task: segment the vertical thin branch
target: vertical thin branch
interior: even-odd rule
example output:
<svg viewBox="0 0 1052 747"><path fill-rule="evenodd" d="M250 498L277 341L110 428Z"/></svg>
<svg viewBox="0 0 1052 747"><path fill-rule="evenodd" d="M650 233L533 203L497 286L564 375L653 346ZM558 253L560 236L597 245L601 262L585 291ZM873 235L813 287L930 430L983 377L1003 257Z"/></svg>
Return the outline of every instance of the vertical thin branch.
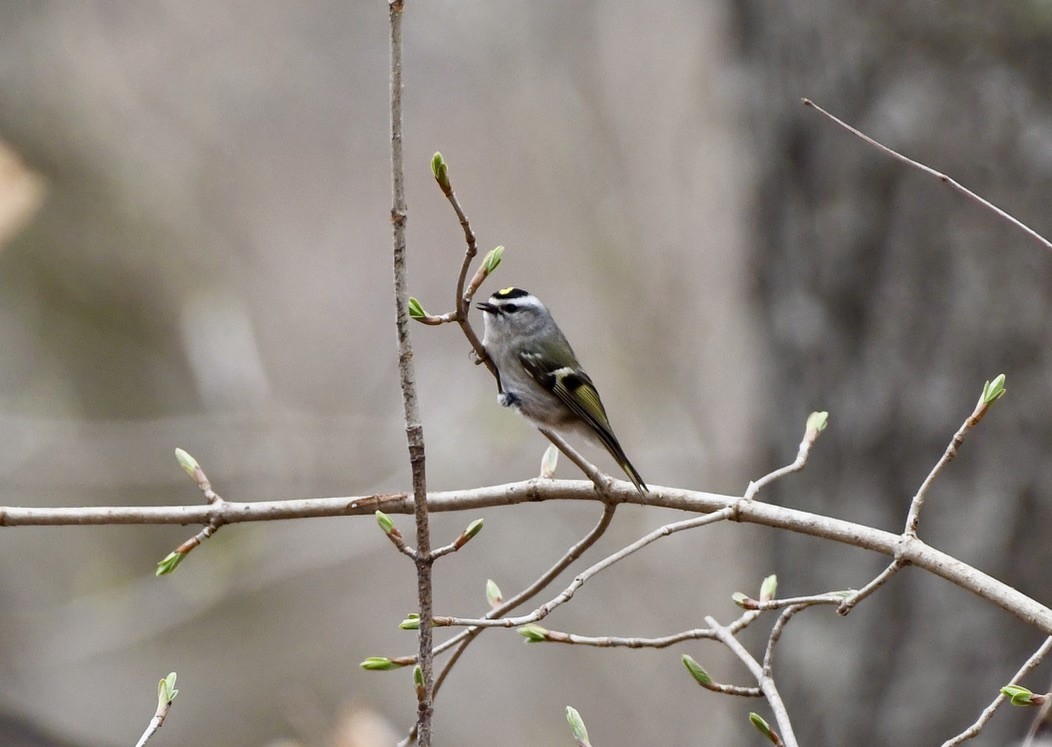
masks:
<svg viewBox="0 0 1052 747"><path fill-rule="evenodd" d="M419 649L418 660L422 676L422 687L418 687L418 707L417 732L420 745L430 747L433 688L432 619L432 562L428 521L424 438L418 410L412 349L409 330L405 227L407 214L404 179L404 162L402 144L402 17L405 0L389 0L391 65L390 84L391 140L393 255L399 373L403 397L405 422L413 486L417 552L416 563L419 610Z"/></svg>

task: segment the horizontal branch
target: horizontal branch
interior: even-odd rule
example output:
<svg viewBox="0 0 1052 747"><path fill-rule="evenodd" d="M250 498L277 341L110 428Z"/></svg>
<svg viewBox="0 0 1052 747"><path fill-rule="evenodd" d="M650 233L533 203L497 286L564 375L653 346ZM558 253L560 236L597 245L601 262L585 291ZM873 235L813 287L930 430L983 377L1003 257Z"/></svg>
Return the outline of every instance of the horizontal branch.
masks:
<svg viewBox="0 0 1052 747"><path fill-rule="evenodd" d="M1052 636L1052 610L990 576L917 539L834 518L769 504L757 500L741 501L739 497L652 485L644 503L649 507L663 507L697 513L711 513L734 504L733 520L783 529L884 554L929 571L1007 611L1045 633ZM371 515L378 509L386 513L413 513L412 500L404 494L241 503L228 500L219 505L183 506L50 508L0 507L0 526L151 524L220 524L332 516ZM436 512L461 511L552 500L584 500L644 504L643 498L629 482L615 480L606 496L600 496L589 481L533 479L528 481L465 490L431 493L428 497L428 510Z"/></svg>

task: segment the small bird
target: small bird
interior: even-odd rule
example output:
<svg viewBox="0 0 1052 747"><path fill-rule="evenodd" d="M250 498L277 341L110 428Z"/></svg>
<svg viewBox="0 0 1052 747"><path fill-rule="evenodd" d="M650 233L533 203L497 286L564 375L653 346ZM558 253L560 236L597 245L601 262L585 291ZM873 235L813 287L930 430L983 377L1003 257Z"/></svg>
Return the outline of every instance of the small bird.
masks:
<svg viewBox="0 0 1052 747"><path fill-rule="evenodd" d="M485 330L483 346L499 372L498 404L516 409L538 427L579 431L601 443L642 494L648 490L640 475L630 462L614 434L598 392L590 378L581 367L569 343L549 311L537 297L520 288L510 287L496 291L488 301L476 304L484 313Z"/></svg>

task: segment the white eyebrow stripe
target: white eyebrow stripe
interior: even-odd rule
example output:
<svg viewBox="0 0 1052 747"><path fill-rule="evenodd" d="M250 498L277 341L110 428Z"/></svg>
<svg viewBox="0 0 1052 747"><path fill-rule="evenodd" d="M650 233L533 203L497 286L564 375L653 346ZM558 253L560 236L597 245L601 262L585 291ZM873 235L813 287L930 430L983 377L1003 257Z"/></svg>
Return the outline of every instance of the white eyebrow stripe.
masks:
<svg viewBox="0 0 1052 747"><path fill-rule="evenodd" d="M493 298L490 302L499 307L509 305L515 305L521 307L531 307L537 309L543 308L543 305L537 297L530 295L507 299Z"/></svg>

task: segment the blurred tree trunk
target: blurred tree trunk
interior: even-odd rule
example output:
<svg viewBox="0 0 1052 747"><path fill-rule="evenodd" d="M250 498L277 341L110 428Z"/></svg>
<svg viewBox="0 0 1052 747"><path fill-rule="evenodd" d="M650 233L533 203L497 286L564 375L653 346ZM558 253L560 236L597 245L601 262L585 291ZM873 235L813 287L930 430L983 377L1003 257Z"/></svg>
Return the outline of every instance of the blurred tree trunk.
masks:
<svg viewBox="0 0 1052 747"><path fill-rule="evenodd" d="M1052 14L1047 3L825 1L787 5L755 1L733 4L746 74L741 89L757 166L753 229L755 291L773 354L767 377L768 447L773 465L789 460L809 410L830 410L831 423L803 476L781 483L766 499L901 531L910 498L972 408L985 380L1006 372L1009 394L970 436L930 494L919 532L924 539L1048 603L1046 572L1052 556L1047 534L1052 512L1050 355L1052 256L1025 236L932 179L887 158L798 103L805 96L895 149L947 173L1042 233L1052 236L1052 102L1050 98ZM791 626L778 673L803 744L878 745L937 744L968 726L1040 642L1040 634L1001 612L908 569L846 619L819 611ZM786 594L861 586L883 567L885 560L803 538L772 535L775 566ZM996 716L980 741L1001 744L1022 737L1030 714L1007 708ZM1040 690L1049 674L1040 670L1029 685Z"/></svg>

